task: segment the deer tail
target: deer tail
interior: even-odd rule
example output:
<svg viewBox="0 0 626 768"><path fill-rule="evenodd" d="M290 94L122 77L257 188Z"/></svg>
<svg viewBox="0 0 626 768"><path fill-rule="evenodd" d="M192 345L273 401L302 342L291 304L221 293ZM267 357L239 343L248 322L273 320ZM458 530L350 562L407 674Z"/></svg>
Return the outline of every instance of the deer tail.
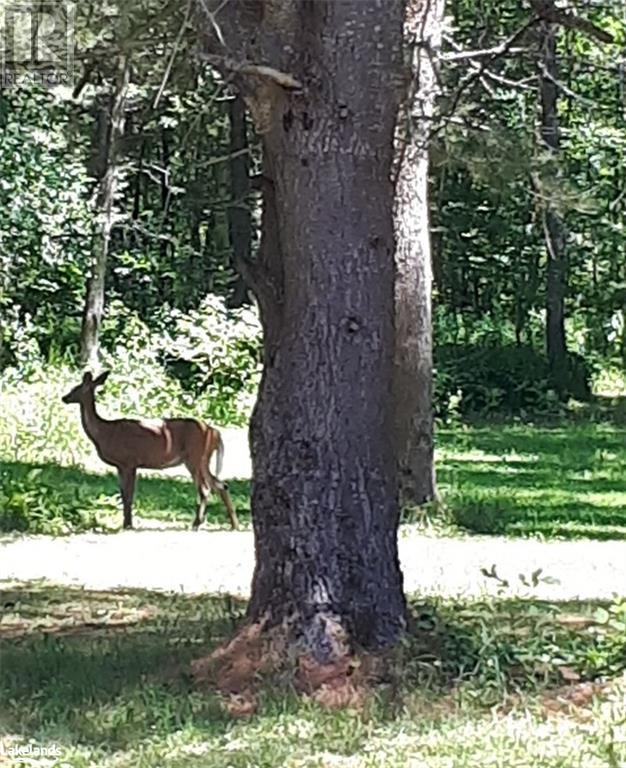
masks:
<svg viewBox="0 0 626 768"><path fill-rule="evenodd" d="M217 438L216 463L216 478L219 478L222 470L224 454L224 444L220 432L217 430L215 430Z"/></svg>

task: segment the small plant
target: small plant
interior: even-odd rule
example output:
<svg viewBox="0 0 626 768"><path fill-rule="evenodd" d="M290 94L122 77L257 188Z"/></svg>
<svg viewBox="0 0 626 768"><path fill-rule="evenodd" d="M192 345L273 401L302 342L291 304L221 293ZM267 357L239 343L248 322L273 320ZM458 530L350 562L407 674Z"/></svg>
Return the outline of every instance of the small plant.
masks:
<svg viewBox="0 0 626 768"><path fill-rule="evenodd" d="M60 488L45 481L42 477L42 470L34 468L21 476L0 468L0 531L16 531L57 535L96 528L95 515L90 500L83 495L79 487L74 489Z"/></svg>

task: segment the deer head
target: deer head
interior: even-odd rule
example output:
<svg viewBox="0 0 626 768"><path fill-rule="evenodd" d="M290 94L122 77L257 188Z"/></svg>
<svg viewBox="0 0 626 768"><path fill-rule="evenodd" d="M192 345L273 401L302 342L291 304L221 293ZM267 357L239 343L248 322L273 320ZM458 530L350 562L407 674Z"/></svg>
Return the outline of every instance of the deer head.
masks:
<svg viewBox="0 0 626 768"><path fill-rule="evenodd" d="M77 403L81 403L89 394L94 392L97 387L102 385L108 377L110 372L106 371L102 373L94 379L90 371L86 371L84 375L81 383L68 392L62 399L65 404Z"/></svg>

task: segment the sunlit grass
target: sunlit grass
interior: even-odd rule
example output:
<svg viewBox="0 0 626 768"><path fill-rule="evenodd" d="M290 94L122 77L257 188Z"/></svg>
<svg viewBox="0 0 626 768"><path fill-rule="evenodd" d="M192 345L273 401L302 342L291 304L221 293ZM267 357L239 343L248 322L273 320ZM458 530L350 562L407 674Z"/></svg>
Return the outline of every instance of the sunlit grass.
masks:
<svg viewBox="0 0 626 768"><path fill-rule="evenodd" d="M626 429L606 424L564 424L555 427L497 424L441 430L439 434L438 476L444 502L453 521L463 528L482 533L488 533L601 538L626 538Z"/></svg>
<svg viewBox="0 0 626 768"><path fill-rule="evenodd" d="M444 515L449 524L448 530L574 538L626 538L626 429L608 421L597 423L578 419L554 425L512 423L473 425L460 424L437 431L437 468ZM115 475L99 461L92 446L82 432L77 411L65 407L59 399L72 379L69 373L60 371L56 379L38 381L20 386L0 381L0 491L14 498L26 494L23 508L53 506L52 517L62 514L63 507L86 511L84 526L119 527L121 514ZM190 525L196 504L194 486L186 476L140 474L135 506L136 517ZM244 524L249 517L249 479L231 479L231 490L237 510ZM227 524L221 504L213 497L208 509L208 525ZM103 391L103 408L113 414L117 403ZM62 532L62 528L52 526L48 532ZM2 528L12 528L10 519ZM226 441L227 457L231 447Z"/></svg>

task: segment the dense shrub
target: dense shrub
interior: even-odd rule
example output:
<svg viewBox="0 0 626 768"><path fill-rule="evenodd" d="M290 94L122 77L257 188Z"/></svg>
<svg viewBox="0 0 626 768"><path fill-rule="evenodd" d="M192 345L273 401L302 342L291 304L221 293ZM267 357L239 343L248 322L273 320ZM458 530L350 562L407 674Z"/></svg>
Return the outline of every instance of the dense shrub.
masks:
<svg viewBox="0 0 626 768"><path fill-rule="evenodd" d="M590 391L591 370L582 358L571 354L567 367L557 379L552 376L545 356L530 347L509 345L501 346L480 346L444 345L437 348L435 354L435 410L440 417L445 417L455 410L462 415L497 413L515 415L535 411L551 412L558 409L559 400L571 397L581 400L589 399Z"/></svg>
<svg viewBox="0 0 626 768"><path fill-rule="evenodd" d="M256 393L260 372L261 330L256 312L250 309L228 310L221 298L213 295L206 297L198 309L188 313L169 308L153 321L154 331L123 307L116 306L107 325L105 339L110 346L104 357L104 364L114 372L103 393L103 399L115 402L127 413L166 415L176 411L212 420L220 424L244 424L249 417Z"/></svg>
<svg viewBox="0 0 626 768"><path fill-rule="evenodd" d="M0 116L0 335L0 366L18 363L16 350L24 327L32 325L35 331L32 339L47 355L58 353L59 348L77 339L85 284L85 275L91 247L93 219L91 184L83 159L88 146L86 138L75 133L71 104L54 93L26 86L3 91L0 100L3 106Z"/></svg>

